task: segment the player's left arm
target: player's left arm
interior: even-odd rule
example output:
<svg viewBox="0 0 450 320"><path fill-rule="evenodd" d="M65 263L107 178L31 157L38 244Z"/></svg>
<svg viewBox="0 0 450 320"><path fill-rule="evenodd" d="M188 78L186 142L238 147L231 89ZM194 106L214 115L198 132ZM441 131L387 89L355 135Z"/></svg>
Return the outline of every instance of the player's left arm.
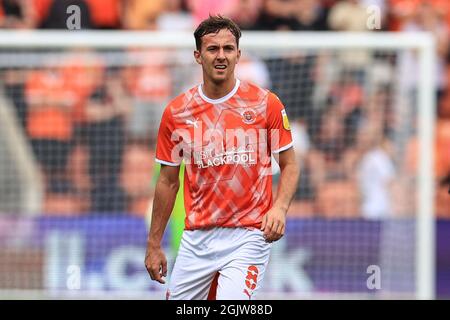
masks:
<svg viewBox="0 0 450 320"><path fill-rule="evenodd" d="M299 175L299 167L295 157L293 147L279 153L279 164L281 172L278 187L277 196L273 206L272 207L263 218L261 229L264 233L267 242L277 241L284 235L286 222L286 215L291 202L297 187Z"/></svg>
<svg viewBox="0 0 450 320"><path fill-rule="evenodd" d="M280 99L274 93L269 93L267 100L267 119L268 123L270 148L272 153L280 166L281 172L276 199L272 207L263 218L261 229L264 233L267 242L278 241L284 234L286 221L286 216L289 206L297 187L299 172L299 167L294 152L291 131L286 110Z"/></svg>

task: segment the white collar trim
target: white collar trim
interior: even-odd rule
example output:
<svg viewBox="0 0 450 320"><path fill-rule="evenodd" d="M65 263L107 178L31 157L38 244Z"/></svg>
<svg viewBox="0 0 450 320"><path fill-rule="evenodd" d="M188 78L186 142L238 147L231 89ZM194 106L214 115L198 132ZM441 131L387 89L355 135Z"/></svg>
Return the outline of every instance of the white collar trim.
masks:
<svg viewBox="0 0 450 320"><path fill-rule="evenodd" d="M214 104L224 103L225 102L233 96L237 91L240 85L240 80L236 78L236 82L234 88L226 95L220 98L216 99L212 99L207 97L204 93L202 89L202 84L199 85L198 88L199 93L202 99L209 103Z"/></svg>

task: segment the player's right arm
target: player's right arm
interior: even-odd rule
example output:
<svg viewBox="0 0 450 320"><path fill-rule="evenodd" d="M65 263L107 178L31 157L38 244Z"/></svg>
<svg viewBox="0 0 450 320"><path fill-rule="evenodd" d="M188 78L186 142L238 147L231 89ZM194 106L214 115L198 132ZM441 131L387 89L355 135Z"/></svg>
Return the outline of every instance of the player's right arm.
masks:
<svg viewBox="0 0 450 320"><path fill-rule="evenodd" d="M150 229L147 241L147 248L145 260L145 265L150 275L151 279L164 284L165 282L163 278L167 275L167 261L164 253L161 247L162 238L173 208L179 187L179 166L161 165L160 175L159 176L156 184L155 193L153 204L152 216Z"/></svg>
<svg viewBox="0 0 450 320"><path fill-rule="evenodd" d="M161 247L162 238L174 205L179 187L179 174L181 159L176 158L173 151L177 143L172 139L172 135L175 130L175 124L172 115L171 110L169 105L164 112L162 117L157 140L155 161L161 164L160 174L156 183L155 192L153 203L152 214L150 229L147 241L147 250L145 260L146 267L152 279L161 283L165 283L164 278L167 274L167 261L164 253Z"/></svg>

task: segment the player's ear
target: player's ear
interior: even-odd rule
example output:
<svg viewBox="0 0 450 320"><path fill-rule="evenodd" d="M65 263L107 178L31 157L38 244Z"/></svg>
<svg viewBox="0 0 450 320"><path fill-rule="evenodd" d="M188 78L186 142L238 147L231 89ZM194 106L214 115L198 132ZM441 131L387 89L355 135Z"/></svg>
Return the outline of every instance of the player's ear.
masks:
<svg viewBox="0 0 450 320"><path fill-rule="evenodd" d="M199 50L194 50L194 57L197 63L200 64L201 64L201 55Z"/></svg>
<svg viewBox="0 0 450 320"><path fill-rule="evenodd" d="M237 54L237 58L236 63L238 63L241 56L241 51L242 50L238 49Z"/></svg>

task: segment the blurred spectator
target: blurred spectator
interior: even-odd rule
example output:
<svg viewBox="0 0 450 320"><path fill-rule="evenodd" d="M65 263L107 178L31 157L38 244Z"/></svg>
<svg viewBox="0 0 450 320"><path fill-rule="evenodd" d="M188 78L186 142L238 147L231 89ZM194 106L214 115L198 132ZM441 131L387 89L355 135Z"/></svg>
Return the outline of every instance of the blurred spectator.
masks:
<svg viewBox="0 0 450 320"><path fill-rule="evenodd" d="M415 31L427 31L432 33L436 40L436 45L438 61L436 67L436 83L438 90L442 91L446 83L446 71L445 66L450 44L449 39L450 35L448 26L439 12L433 5L427 2L424 2L418 7L416 19L404 25L403 30L408 32Z"/></svg>
<svg viewBox="0 0 450 320"><path fill-rule="evenodd" d="M77 201L83 202L82 205L85 209L84 211L87 212L90 210L90 198L91 182L89 172L89 152L88 148L83 145L75 144L69 158L68 163L69 172L68 175L72 185L76 193L81 198Z"/></svg>
<svg viewBox="0 0 450 320"><path fill-rule="evenodd" d="M412 33L422 31L428 31L434 35L436 42L437 56L436 63L433 68L434 82L438 99L441 97L447 83L446 67L445 69L447 56L449 52L448 48L450 44L449 39L449 29L441 16L439 16L438 11L428 2L418 4L414 15L408 22L403 24L401 31ZM417 56L411 51L405 51L400 54L399 59L399 75L400 83L399 87L405 100L405 105L415 104L414 98L420 74L418 64Z"/></svg>
<svg viewBox="0 0 450 320"><path fill-rule="evenodd" d="M310 0L293 0L293 16L290 23L290 29L298 31L323 31L328 30L327 17L327 13L322 6L320 1Z"/></svg>
<svg viewBox="0 0 450 320"><path fill-rule="evenodd" d="M230 16L234 10L239 0L230 0L226 1L220 0L186 0L187 6L194 18L194 22L195 26L196 26L210 15L215 15L219 14L223 16Z"/></svg>
<svg viewBox="0 0 450 320"><path fill-rule="evenodd" d="M301 173L300 178L296 192L294 196L294 200L312 200L314 197L314 192L311 177L310 167L307 163L307 158L311 143L308 131L307 122L300 118L290 120L291 131L293 139L294 145L294 149L296 157L297 162L300 168Z"/></svg>
<svg viewBox="0 0 450 320"><path fill-rule="evenodd" d="M47 193L45 195L43 207L43 213L47 215L54 215L59 217L63 216L66 217L70 217L77 216L85 212L86 212L86 202L84 197L79 195L58 193Z"/></svg>
<svg viewBox="0 0 450 320"><path fill-rule="evenodd" d="M61 69L62 74L68 87L77 92L72 114L75 129L74 138L74 149L71 154L70 163L70 178L72 183L78 194L82 195L83 202L82 205L89 210L90 204L90 197L91 181L89 173L89 121L87 113L87 105L91 96L94 92L101 84L104 79L104 75L105 69L104 64L100 57L88 49L78 48L65 53Z"/></svg>
<svg viewBox="0 0 450 320"><path fill-rule="evenodd" d="M264 30L291 30L291 20L293 9L293 0L263 0L262 10L253 28L251 29Z"/></svg>
<svg viewBox="0 0 450 320"><path fill-rule="evenodd" d="M329 28L335 31L356 32L372 31L367 27L368 17L368 13L365 6L361 2L360 0L342 0L334 5L329 12L328 20ZM370 63L371 54L370 50L361 49L357 50L345 50L339 53L338 54L339 63L344 65L344 68L351 68L354 70L359 70L361 73Z"/></svg>
<svg viewBox="0 0 450 320"><path fill-rule="evenodd" d="M435 177L438 182L444 181L450 171L450 118L439 119L436 124L435 132L434 155L434 171ZM418 136L413 136L409 142L405 154L404 167L409 175L415 175L417 171L419 159L419 145Z"/></svg>
<svg viewBox="0 0 450 320"><path fill-rule="evenodd" d="M128 0L122 2L121 0L84 0L87 4L89 8L91 15L91 19L93 26L98 29L116 29L121 28L121 17L123 10L122 5L128 5ZM152 2L156 0L152 0L148 2Z"/></svg>
<svg viewBox="0 0 450 320"><path fill-rule="evenodd" d="M449 153L450 141L450 121L441 120L437 122L436 131L436 137L434 147L434 172L437 182L445 178L450 168L450 157ZM416 175L419 161L419 141L417 136L412 136L408 142L404 158L404 167L408 174L412 176Z"/></svg>
<svg viewBox="0 0 450 320"><path fill-rule="evenodd" d="M85 48L78 48L65 52L62 64L61 65L61 71L66 83L73 91L77 93L73 113L73 120L77 126L82 125L86 119L86 104L90 96L103 80L105 69L104 63L100 57L89 49Z"/></svg>
<svg viewBox="0 0 450 320"><path fill-rule="evenodd" d="M440 181L445 180L447 176L450 171L450 117L443 117L437 120L436 127L436 136L435 138L436 142L435 159L436 157L435 166L435 170L436 178Z"/></svg>
<svg viewBox="0 0 450 320"><path fill-rule="evenodd" d="M405 195L405 188L397 188L401 186L400 173L396 172L394 161L394 146L388 137L390 130L390 125L389 120L391 109L389 97L390 90L386 87L379 87L368 98L363 108L363 112L361 120L356 133L356 149L358 153L357 177L361 194L361 212L364 217L370 219L375 219L391 217L401 211L407 209L399 199L403 199ZM396 199L395 203L392 199Z"/></svg>
<svg viewBox="0 0 450 320"><path fill-rule="evenodd" d="M91 11L84 0L54 0L51 4L48 9L48 13L42 21L40 27L44 29L67 29L67 18L68 20L67 8L72 5L77 5L80 9L80 25L81 29L88 29L93 27Z"/></svg>
<svg viewBox="0 0 450 320"><path fill-rule="evenodd" d="M68 182L66 171L67 161L71 147L71 142L73 134L73 122L71 116L72 109L75 99L75 94L71 89L67 87L61 72L55 68L51 69L34 71L30 73L26 81L25 87L26 99L28 106L27 131L36 157L41 165L45 175L47 189L51 192L68 192L72 190Z"/></svg>
<svg viewBox="0 0 450 320"><path fill-rule="evenodd" d="M130 60L136 62L136 65L126 67L123 72L125 85L132 98L131 102L133 106L132 110L128 118L127 128L130 138L142 141L153 141L152 139L156 137L159 121L162 115L164 108L170 97L173 83L168 63L170 59L169 51L160 49L136 50L130 49L129 54Z"/></svg>
<svg viewBox="0 0 450 320"><path fill-rule="evenodd" d="M267 88L271 87L271 83L268 69L265 63L257 57L250 55L246 53L243 53L236 68L236 76L241 80L252 82L259 86Z"/></svg>
<svg viewBox="0 0 450 320"><path fill-rule="evenodd" d="M389 11L390 17L389 26L389 30L394 31L399 31L403 29L403 25L413 19L415 15L418 5L424 0L389 0Z"/></svg>
<svg viewBox="0 0 450 320"><path fill-rule="evenodd" d="M145 214L148 208L150 197L154 191L151 183L154 163L152 155L152 151L147 145L141 144L128 144L125 150L122 170L121 171L121 183L129 199L129 203L128 212L144 217Z"/></svg>
<svg viewBox="0 0 450 320"><path fill-rule="evenodd" d="M185 30L191 32L196 26L194 23L194 19L191 13L187 9L183 0L165 0L165 10L158 16L157 23L157 28L160 30Z"/></svg>
<svg viewBox="0 0 450 320"><path fill-rule="evenodd" d="M434 152L434 167L436 195L436 212L438 217L450 217L450 207L448 198L449 196L448 192L449 188L447 183L450 172L450 118L439 119L436 125L435 134L435 140L433 148ZM419 141L417 136L413 136L410 140L407 146L404 159L403 166L406 170L406 175L413 176L417 176L417 173L419 161Z"/></svg>
<svg viewBox="0 0 450 320"><path fill-rule="evenodd" d="M35 27L35 22L32 9L34 8L27 4L28 0L0 0L0 28L31 28Z"/></svg>
<svg viewBox="0 0 450 320"><path fill-rule="evenodd" d="M351 218L355 219L360 217L360 210L358 206L359 202L359 193L356 185L353 181L345 180L337 180L335 181L328 181L322 185L317 194L315 209L316 213L325 218L335 218L333 219Z"/></svg>
<svg viewBox="0 0 450 320"><path fill-rule="evenodd" d="M450 201L448 200L450 191L450 171L446 179L441 184L437 186L436 191L436 216L437 218L446 219L450 219Z"/></svg>
<svg viewBox="0 0 450 320"><path fill-rule="evenodd" d="M436 162L435 172L436 176L439 181L445 181L450 171L450 118L444 119L439 119L437 123L436 142L436 151L435 156L437 161Z"/></svg>
<svg viewBox="0 0 450 320"><path fill-rule="evenodd" d="M448 27L450 27L450 6L448 0L389 0L389 11L390 15L389 24L389 30L394 31L398 31L403 30L405 24L412 22L415 18L422 5L427 5L432 6L440 18L446 21Z"/></svg>
<svg viewBox="0 0 450 320"><path fill-rule="evenodd" d="M363 79L361 72L344 70L341 74L337 82L332 86L329 94L331 99L336 106L336 110L342 118L345 126L344 137L346 145L352 145L356 136L356 131L361 119L362 112L361 107L363 103L364 92L362 87Z"/></svg>
<svg viewBox="0 0 450 320"><path fill-rule="evenodd" d="M442 96L442 100L441 98L438 105L438 112L437 114L439 118L441 118L450 119L450 81L448 83L447 81L447 86ZM446 72L446 79L450 79L450 54L447 59Z"/></svg>
<svg viewBox="0 0 450 320"><path fill-rule="evenodd" d="M313 55L294 53L290 55L282 57L276 57L266 61L270 74L272 86L272 90L276 93L285 104L287 108L288 115L291 119L302 118L309 122L312 120L313 110L312 95L315 88L315 83L316 79L315 75L316 61L317 57Z"/></svg>
<svg viewBox="0 0 450 320"><path fill-rule="evenodd" d="M158 18L165 8L165 0L127 0L124 9L123 29L140 30L150 29L152 30L156 29L157 21Z"/></svg>
<svg viewBox="0 0 450 320"><path fill-rule="evenodd" d="M375 94L369 97L367 104L365 112L370 112L372 108L372 115L381 119L380 127L380 135L384 135L392 140L393 136L395 132L396 120L396 115L394 112L394 105L395 99L393 96L394 91L391 86L387 84L374 89ZM371 116L366 115L366 118Z"/></svg>
<svg viewBox="0 0 450 320"><path fill-rule="evenodd" d="M302 165L307 155L310 150L311 143L310 138L308 133L307 124L303 119L297 118L290 121L291 132L293 138L294 148L297 160L300 165Z"/></svg>
<svg viewBox="0 0 450 320"><path fill-rule="evenodd" d="M311 180L314 192L318 192L325 183L332 181L348 181L354 179L357 156L356 150L347 147L345 136L345 128L343 119L338 111L336 106L332 105L320 115L320 123L317 124L318 130L312 137L312 147L307 157L307 165L311 173Z"/></svg>
<svg viewBox="0 0 450 320"><path fill-rule="evenodd" d="M385 218L393 215L392 200L392 185L395 179L395 167L390 155L389 144L387 140L377 142L376 134L373 136L370 130L361 130L361 135L366 135L370 143L366 146L365 151L358 165L358 177L360 190L362 197L361 213L364 217L370 219L376 219Z"/></svg>
<svg viewBox="0 0 450 320"><path fill-rule="evenodd" d="M53 0L29 0L29 8L31 9L35 23L35 27L40 27L45 19L46 19L49 13L49 10L53 2Z"/></svg>
<svg viewBox="0 0 450 320"><path fill-rule="evenodd" d="M236 5L231 13L230 18L234 20L240 27L243 30L255 29L254 28L260 13L263 4L263 0L238 0Z"/></svg>
<svg viewBox="0 0 450 320"><path fill-rule="evenodd" d="M86 116L88 123L87 127L88 135L88 142L90 151L89 156L89 170L91 178L92 191L91 192L91 210L94 212L113 212L120 213L126 210L127 202L126 195L120 186L120 171L122 167L122 161L125 143L125 131L124 126L130 105L125 92L122 81L116 72L109 71L101 83L92 94L86 108Z"/></svg>
<svg viewBox="0 0 450 320"><path fill-rule="evenodd" d="M302 218L310 218L315 216L316 214L315 205L313 201L301 201L296 200L292 201L287 214L291 218L301 217Z"/></svg>
<svg viewBox="0 0 450 320"><path fill-rule="evenodd" d="M356 32L360 31L367 31L367 21L368 15L365 7L360 0L342 0L334 5L331 9L329 14L328 21L330 28L336 31L352 31Z"/></svg>

